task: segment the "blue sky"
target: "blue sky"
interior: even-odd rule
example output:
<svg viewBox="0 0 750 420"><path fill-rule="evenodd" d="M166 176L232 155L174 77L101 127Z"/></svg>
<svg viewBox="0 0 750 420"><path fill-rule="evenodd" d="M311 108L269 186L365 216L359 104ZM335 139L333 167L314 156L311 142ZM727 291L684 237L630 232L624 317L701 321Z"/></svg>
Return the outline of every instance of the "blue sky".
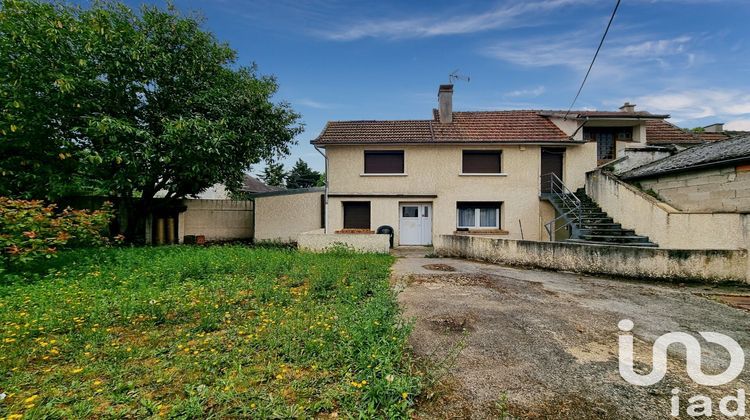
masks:
<svg viewBox="0 0 750 420"><path fill-rule="evenodd" d="M526 109L566 109L575 94L614 6L614 1L596 0L413 1L261 0L173 0L181 11L199 11L206 18L205 27L238 51L240 64L257 63L261 73L276 75L281 87L277 99L288 101L302 116L306 127L291 155L283 160L288 167L300 156L320 171L324 161L309 144L329 120L368 119L428 119L436 102L437 88L457 68L472 81L455 83L454 104L455 110ZM750 0L709 1L623 0L600 56L577 103L578 109L616 109L625 101L635 102L640 110L672 114L672 122L688 128L718 122L727 122L727 129L750 129ZM127 1L135 7L141 2Z"/></svg>

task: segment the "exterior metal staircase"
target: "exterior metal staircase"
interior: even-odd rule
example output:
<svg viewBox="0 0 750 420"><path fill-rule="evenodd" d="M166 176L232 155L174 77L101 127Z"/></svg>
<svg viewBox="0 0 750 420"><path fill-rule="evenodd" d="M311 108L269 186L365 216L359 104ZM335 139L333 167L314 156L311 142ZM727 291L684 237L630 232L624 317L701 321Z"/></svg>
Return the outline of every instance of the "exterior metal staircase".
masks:
<svg viewBox="0 0 750 420"><path fill-rule="evenodd" d="M621 224L617 223L590 198L586 194L583 188L578 189L575 193L569 190L554 172L541 176L541 198L549 201L556 211L558 216L544 225L551 241L556 241L558 236L567 236L561 241L566 242L586 244L652 247L657 247L658 245L650 241L647 236L638 235L631 229L623 229ZM561 235L561 231L568 235Z"/></svg>

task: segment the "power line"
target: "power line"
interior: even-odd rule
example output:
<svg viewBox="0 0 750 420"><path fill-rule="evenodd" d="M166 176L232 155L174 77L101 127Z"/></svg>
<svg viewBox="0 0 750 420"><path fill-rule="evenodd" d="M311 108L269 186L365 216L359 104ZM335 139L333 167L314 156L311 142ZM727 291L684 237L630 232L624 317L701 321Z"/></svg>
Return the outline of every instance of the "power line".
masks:
<svg viewBox="0 0 750 420"><path fill-rule="evenodd" d="M614 18L620 4L621 0L617 0L617 1L610 18L602 37L594 55L583 80L570 106L564 115L564 119L566 119L571 110L578 98L585 84L606 37Z"/></svg>

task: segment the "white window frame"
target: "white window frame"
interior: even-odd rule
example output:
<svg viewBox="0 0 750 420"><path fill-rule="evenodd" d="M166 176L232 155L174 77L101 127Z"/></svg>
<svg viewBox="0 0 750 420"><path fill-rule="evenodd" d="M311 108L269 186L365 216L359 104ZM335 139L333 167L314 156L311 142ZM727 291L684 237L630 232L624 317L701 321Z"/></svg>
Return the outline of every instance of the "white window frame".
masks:
<svg viewBox="0 0 750 420"><path fill-rule="evenodd" d="M473 208L475 213L473 226L460 226L460 218L458 205L456 209L456 214L457 228L462 229L500 229L500 206L495 209L495 214L496 226L480 226L480 222L481 218L480 216L482 208L478 207Z"/></svg>

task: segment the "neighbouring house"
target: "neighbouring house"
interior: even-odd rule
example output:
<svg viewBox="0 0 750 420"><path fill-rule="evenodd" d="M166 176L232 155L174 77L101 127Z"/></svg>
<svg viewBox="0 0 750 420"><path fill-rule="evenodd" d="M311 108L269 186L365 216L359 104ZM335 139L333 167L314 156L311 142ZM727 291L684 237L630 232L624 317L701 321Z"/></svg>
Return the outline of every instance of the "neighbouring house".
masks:
<svg viewBox="0 0 750 420"><path fill-rule="evenodd" d="M706 143L620 174L620 178L636 185L679 210L697 212L743 212L750 213L750 136L745 136Z"/></svg>
<svg viewBox="0 0 750 420"><path fill-rule="evenodd" d="M246 193L252 194L276 191L283 190L283 187L276 187L267 185L260 180L250 175L244 174L243 184L239 191ZM221 183L217 183L198 194L195 198L200 199L232 199L231 193L226 189L225 185Z"/></svg>
<svg viewBox="0 0 750 420"><path fill-rule="evenodd" d="M243 181L243 185L240 190L243 192L250 194L254 194L284 190L283 187L274 186L270 186L266 184L262 181L255 177L246 174Z"/></svg>
<svg viewBox="0 0 750 420"><path fill-rule="evenodd" d="M438 94L438 106L430 120L330 121L312 144L325 152L327 163L326 215L325 234L371 233L386 225L393 229L396 245L431 245L440 234L483 234L508 239L547 240L565 232L584 242L610 242L615 235L619 242L653 246L646 237L622 229L593 203L589 205L582 189L586 182L586 173L615 159L626 150L666 144L698 144L702 141L665 121L669 116L635 110L635 105L627 103L617 111L580 111L528 110L457 112L452 107L453 85L441 85ZM580 216L584 222L572 233L563 216L571 210L566 200L578 200L588 213Z"/></svg>

